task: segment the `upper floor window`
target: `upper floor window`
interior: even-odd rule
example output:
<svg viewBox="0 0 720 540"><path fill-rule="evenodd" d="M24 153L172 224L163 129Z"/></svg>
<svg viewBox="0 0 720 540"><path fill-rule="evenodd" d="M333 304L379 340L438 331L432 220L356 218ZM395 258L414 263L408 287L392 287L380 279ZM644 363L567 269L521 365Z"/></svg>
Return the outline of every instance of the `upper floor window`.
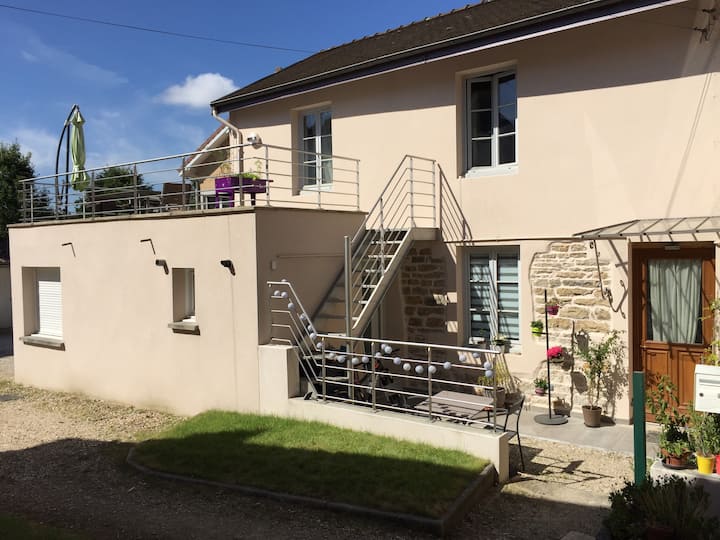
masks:
<svg viewBox="0 0 720 540"><path fill-rule="evenodd" d="M516 73L511 71L471 79L466 82L466 120L467 130L466 139L467 145L466 152L467 160L466 167L469 171L515 165L517 161L516 153L517 141L517 106Z"/></svg>
<svg viewBox="0 0 720 540"><path fill-rule="evenodd" d="M302 187L308 187L318 186L332 183L332 115L330 110L325 109L321 110L304 112L301 117L301 131Z"/></svg>

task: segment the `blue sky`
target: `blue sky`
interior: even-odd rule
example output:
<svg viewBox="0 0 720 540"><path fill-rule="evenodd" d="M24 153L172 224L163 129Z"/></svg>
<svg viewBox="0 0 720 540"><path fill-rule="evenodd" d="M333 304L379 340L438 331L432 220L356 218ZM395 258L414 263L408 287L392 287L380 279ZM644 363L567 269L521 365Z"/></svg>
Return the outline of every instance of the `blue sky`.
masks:
<svg viewBox="0 0 720 540"><path fill-rule="evenodd" d="M0 58L6 75L0 78L0 142L18 141L25 152L30 150L37 174L53 173L56 148L62 125L73 104L78 103L86 120L87 167L91 167L192 151L219 125L210 115L209 101L303 58L309 54L180 38L41 15L0 7ZM93 0L0 0L0 4L208 37L294 49L316 51L466 5L467 1L441 0L366 0L362 2L343 2L327 0L245 2L218 0L203 1L127 0L108 2Z"/></svg>

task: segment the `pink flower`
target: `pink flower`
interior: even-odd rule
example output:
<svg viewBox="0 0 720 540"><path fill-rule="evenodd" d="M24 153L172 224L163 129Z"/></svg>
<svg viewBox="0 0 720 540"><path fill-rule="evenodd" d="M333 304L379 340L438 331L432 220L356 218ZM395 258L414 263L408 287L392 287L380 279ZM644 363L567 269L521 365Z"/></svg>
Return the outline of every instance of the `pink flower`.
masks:
<svg viewBox="0 0 720 540"><path fill-rule="evenodd" d="M549 359L558 358L562 356L563 352L563 347L561 346L556 346L549 348L547 351L547 357L548 361Z"/></svg>

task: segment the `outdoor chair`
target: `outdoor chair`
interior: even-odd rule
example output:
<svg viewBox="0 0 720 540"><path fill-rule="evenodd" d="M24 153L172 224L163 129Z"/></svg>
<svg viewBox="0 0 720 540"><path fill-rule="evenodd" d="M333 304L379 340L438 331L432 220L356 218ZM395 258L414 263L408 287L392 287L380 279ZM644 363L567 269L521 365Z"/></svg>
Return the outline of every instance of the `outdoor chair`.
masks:
<svg viewBox="0 0 720 540"><path fill-rule="evenodd" d="M504 415L505 418L502 426L503 432L510 433L512 434L509 441L516 437L517 437L518 444L521 461L522 470L525 471L524 461L519 430L519 423L521 412L522 412L525 398L524 394L522 394L511 402L506 401L506 407L503 409L497 409L496 415ZM509 420L511 415L515 415L515 424L514 429L508 429ZM487 409L488 419L489 420L492 409Z"/></svg>

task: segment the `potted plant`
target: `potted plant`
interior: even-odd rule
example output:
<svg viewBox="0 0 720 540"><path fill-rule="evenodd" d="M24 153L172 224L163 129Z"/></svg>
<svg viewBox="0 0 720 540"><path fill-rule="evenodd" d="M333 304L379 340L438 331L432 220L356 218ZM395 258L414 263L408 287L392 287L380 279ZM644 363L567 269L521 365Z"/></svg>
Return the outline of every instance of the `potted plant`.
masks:
<svg viewBox="0 0 720 540"><path fill-rule="evenodd" d="M545 307L546 309L546 313L550 315L557 315L559 310L559 303L557 299L553 298L552 298L548 300L547 301Z"/></svg>
<svg viewBox="0 0 720 540"><path fill-rule="evenodd" d="M544 329L544 325L543 321L538 319L539 320L535 320L531 321L530 325L532 334L536 336L541 336L543 333Z"/></svg>
<svg viewBox="0 0 720 540"><path fill-rule="evenodd" d="M695 452L698 471L704 474L712 474L713 467L720 442L720 433L716 415L709 413L697 411L691 406L689 417L688 433L691 444Z"/></svg>
<svg viewBox="0 0 720 540"><path fill-rule="evenodd" d="M505 403L506 390L503 386L497 385L497 381L486 375L481 375L477 381L478 387L475 388L475 394L493 398L493 402L496 408L500 408L504 407Z"/></svg>
<svg viewBox="0 0 720 540"><path fill-rule="evenodd" d="M602 409L599 404L601 392L605 376L609 372L611 358L620 356L622 345L617 331L612 331L598 342L588 339L586 346L577 348L578 355L584 360L583 371L586 377L588 388L587 395L588 403L582 407L585 426L590 427L600 427Z"/></svg>
<svg viewBox="0 0 720 540"><path fill-rule="evenodd" d="M562 362L564 361L563 356L564 352L564 348L561 346L555 346L549 348L546 353L546 357L548 362L555 363Z"/></svg>
<svg viewBox="0 0 720 540"><path fill-rule="evenodd" d="M510 338L502 334L497 334L493 340L494 345L498 347L501 352L507 352L510 342Z"/></svg>
<svg viewBox="0 0 720 540"><path fill-rule="evenodd" d="M663 458L662 463L669 468L686 468L690 451L690 444L689 437L686 427L688 423L688 416L679 410L679 400L676 387L667 375L663 375L654 389L649 392L647 398L647 404L650 411L655 417L655 421L661 426L661 430L658 443Z"/></svg>
<svg viewBox="0 0 720 540"><path fill-rule="evenodd" d="M547 379L539 377L534 379L535 393L538 395L545 395L549 388L549 385Z"/></svg>

